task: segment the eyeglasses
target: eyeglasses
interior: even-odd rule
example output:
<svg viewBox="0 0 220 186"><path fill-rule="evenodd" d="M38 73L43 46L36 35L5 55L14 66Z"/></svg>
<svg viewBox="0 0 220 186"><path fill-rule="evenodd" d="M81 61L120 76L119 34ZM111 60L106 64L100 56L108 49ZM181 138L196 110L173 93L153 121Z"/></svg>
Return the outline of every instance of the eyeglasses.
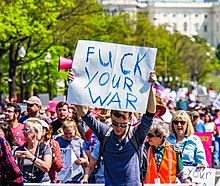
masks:
<svg viewBox="0 0 220 186"><path fill-rule="evenodd" d="M178 120L174 121L173 122L174 125L178 125L180 122L181 125L185 125L186 123L186 121L176 121Z"/></svg>
<svg viewBox="0 0 220 186"><path fill-rule="evenodd" d="M10 110L5 110L5 113L14 113L14 111Z"/></svg>
<svg viewBox="0 0 220 186"><path fill-rule="evenodd" d="M24 128L21 130L25 133L26 133L32 130L36 130L33 128Z"/></svg>
<svg viewBox="0 0 220 186"><path fill-rule="evenodd" d="M112 125L115 126L123 128L125 128L129 125L126 123L118 123L114 121L112 121Z"/></svg>
<svg viewBox="0 0 220 186"><path fill-rule="evenodd" d="M149 138L156 137L156 134L148 133L147 135Z"/></svg>

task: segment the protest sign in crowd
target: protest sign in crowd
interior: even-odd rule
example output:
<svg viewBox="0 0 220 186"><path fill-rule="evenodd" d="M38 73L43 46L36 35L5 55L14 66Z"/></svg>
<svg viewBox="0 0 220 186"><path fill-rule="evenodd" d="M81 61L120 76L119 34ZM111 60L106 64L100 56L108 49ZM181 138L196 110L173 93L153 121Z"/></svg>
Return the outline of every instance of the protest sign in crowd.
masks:
<svg viewBox="0 0 220 186"><path fill-rule="evenodd" d="M186 89L180 89L174 93L169 87L165 87L158 82L154 68L157 50L152 48L131 46L91 41L79 41L76 50L72 66L72 70L69 74L69 85L67 101L49 101L47 108L43 110L42 101L38 96L31 96L25 103L26 112L22 112L18 103L9 102L4 104L1 115L0 133L1 149L1 169L0 184L22 185L26 183L105 183L105 185L138 185L150 183L185 183L189 184L196 183L203 185L215 185L215 169L220 166L220 114L218 97L212 98L208 104L201 101L191 92Z"/></svg>

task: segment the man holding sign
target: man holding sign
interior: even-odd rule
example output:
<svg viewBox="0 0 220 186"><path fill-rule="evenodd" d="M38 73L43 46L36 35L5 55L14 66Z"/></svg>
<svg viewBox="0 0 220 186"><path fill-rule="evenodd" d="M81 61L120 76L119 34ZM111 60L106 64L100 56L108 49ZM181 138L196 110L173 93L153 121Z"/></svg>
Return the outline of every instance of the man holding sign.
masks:
<svg viewBox="0 0 220 186"><path fill-rule="evenodd" d="M78 113L86 123L93 131L97 136L102 144L104 138L110 127L114 129L107 135L110 135L105 145L105 149L103 151L103 155L105 171L105 185L129 185L133 186L140 185L141 181L140 176L139 157L137 152L130 141L128 137L128 131L133 129L133 136L135 136L138 144L141 147L143 144L148 131L152 123L153 117L156 109L156 105L155 92L153 86L156 80L156 76L154 72L151 71L149 81L151 84L146 112L143 116L139 125L135 127L129 125L131 114L131 112L112 110L111 113L112 125L108 126L102 123L95 119L87 106L76 105Z"/></svg>
<svg viewBox="0 0 220 186"><path fill-rule="evenodd" d="M68 92L67 102L76 105L77 111L84 121L93 131L98 138L100 142L104 147L102 150L105 170L105 182L106 186L114 185L136 186L141 184L140 175L140 150L136 150L136 148L142 149L143 144L146 136L152 123L154 114L156 110L156 103L155 92L153 86L157 79L154 71L153 72L156 55L156 49L143 47L138 47L109 43L105 43L90 41L79 41L76 50L72 66L75 78L70 84ZM95 119L90 111L88 106L111 109L111 117L112 125L108 126L101 122ZM140 124L135 127L130 126L131 112L137 112L144 113ZM71 72L68 79L73 80L73 75Z"/></svg>

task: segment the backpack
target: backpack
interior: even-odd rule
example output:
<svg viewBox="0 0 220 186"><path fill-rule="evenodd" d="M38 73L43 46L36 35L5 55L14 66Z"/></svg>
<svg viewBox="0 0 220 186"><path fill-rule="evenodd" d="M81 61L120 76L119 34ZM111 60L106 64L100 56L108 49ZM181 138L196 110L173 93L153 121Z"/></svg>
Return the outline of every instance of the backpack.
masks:
<svg viewBox="0 0 220 186"><path fill-rule="evenodd" d="M147 172L148 162L147 158L147 154L146 153L149 147L149 144L147 143L142 144L144 145L139 146L137 142L137 139L133 132L134 127L129 126L128 132L128 136L129 140L138 154L139 159L140 171L140 176L142 184L143 185L144 185L143 180L144 182L144 178ZM105 147L106 143L110 136L113 129L111 126L106 133L104 137L100 147L101 147L101 152L103 155Z"/></svg>

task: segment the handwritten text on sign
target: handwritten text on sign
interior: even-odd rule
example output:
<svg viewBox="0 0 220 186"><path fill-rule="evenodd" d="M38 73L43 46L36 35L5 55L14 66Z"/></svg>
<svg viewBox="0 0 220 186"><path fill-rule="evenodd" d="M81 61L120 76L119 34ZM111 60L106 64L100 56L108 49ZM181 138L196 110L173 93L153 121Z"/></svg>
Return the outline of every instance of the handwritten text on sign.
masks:
<svg viewBox="0 0 220 186"><path fill-rule="evenodd" d="M81 173L84 174L84 171L82 166L80 165L76 165L74 162L77 158L75 154L72 149L68 148L61 148L61 152L63 167L59 173L57 173L57 177L62 183L72 179L75 176Z"/></svg>
<svg viewBox="0 0 220 186"><path fill-rule="evenodd" d="M215 184L215 176L216 170L211 168L199 169L195 168L197 167L186 166L185 168L184 166L184 172L186 172L191 179L192 177L192 182L195 183L197 183L198 186L214 186Z"/></svg>
<svg viewBox="0 0 220 186"><path fill-rule="evenodd" d="M138 112L145 113L147 105L150 85L148 82L149 74L154 68L156 53L157 50L153 48L139 47L109 43L90 41L84 41L80 40L78 43L73 61L73 69L76 77L69 87L67 100L69 103L104 108L109 108L119 110L135 111Z"/></svg>
<svg viewBox="0 0 220 186"><path fill-rule="evenodd" d="M58 180L62 180L60 181L64 182L71 178L71 174L69 173L71 173L70 169L72 164L73 164L74 160L73 162L73 156L72 149L65 149L61 148L60 150L61 150L62 161L63 167L59 173L57 173Z"/></svg>

